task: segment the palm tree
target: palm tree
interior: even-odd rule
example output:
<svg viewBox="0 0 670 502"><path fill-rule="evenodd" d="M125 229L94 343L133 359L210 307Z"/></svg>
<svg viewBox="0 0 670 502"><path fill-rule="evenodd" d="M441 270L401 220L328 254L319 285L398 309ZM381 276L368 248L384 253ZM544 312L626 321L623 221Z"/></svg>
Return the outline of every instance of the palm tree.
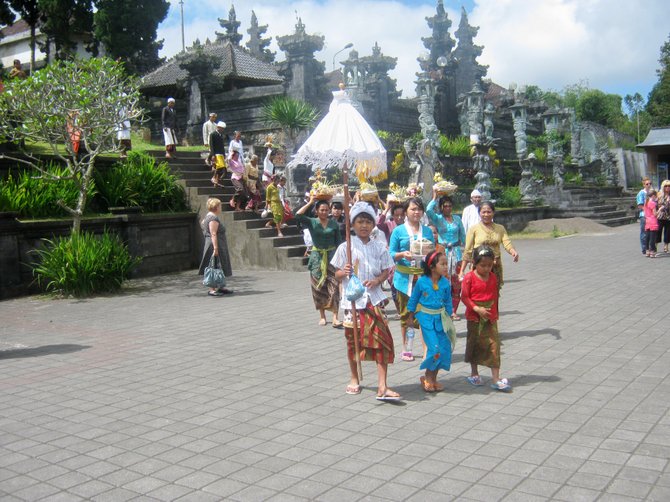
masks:
<svg viewBox="0 0 670 502"><path fill-rule="evenodd" d="M289 142L286 146L287 153L289 156L293 153L297 137L302 131L312 128L319 116L317 109L307 102L285 96L281 96L274 99L263 107L262 114L263 120L272 126L281 128Z"/></svg>

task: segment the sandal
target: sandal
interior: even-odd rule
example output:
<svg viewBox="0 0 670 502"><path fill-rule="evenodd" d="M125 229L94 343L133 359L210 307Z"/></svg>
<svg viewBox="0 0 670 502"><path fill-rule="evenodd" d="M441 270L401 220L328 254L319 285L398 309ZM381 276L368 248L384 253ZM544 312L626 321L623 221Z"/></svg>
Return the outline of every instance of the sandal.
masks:
<svg viewBox="0 0 670 502"><path fill-rule="evenodd" d="M348 385L346 388L346 394L351 395L357 395L361 393L362 389L360 385Z"/></svg>
<svg viewBox="0 0 670 502"><path fill-rule="evenodd" d="M376 399L382 401L399 401L402 399L400 395L396 392L391 390L392 389L387 388L384 392L380 394L380 393L377 394Z"/></svg>
<svg viewBox="0 0 670 502"><path fill-rule="evenodd" d="M433 385L434 391L437 392L441 392L444 390L444 386L438 382L435 382Z"/></svg>
<svg viewBox="0 0 670 502"><path fill-rule="evenodd" d="M414 357L412 353L410 352L403 352L401 355L401 359L404 361L414 361Z"/></svg>
<svg viewBox="0 0 670 502"><path fill-rule="evenodd" d="M210 291L207 293L209 297L210 296L216 297L223 296L223 293L222 293L218 291Z"/></svg>
<svg viewBox="0 0 670 502"><path fill-rule="evenodd" d="M332 327L334 328L338 328L338 329L343 327L343 322L341 321L333 321L332 323Z"/></svg>
<svg viewBox="0 0 670 502"><path fill-rule="evenodd" d="M420 382L423 390L428 393L432 393L436 392L434 385L428 382L424 376L420 377Z"/></svg>
<svg viewBox="0 0 670 502"><path fill-rule="evenodd" d="M227 295L235 293L233 292L235 291L225 288L219 288L217 291L217 292L222 294L223 295Z"/></svg>
<svg viewBox="0 0 670 502"><path fill-rule="evenodd" d="M482 386L483 384L479 375L477 375L468 377L467 378L468 383L469 383L474 386Z"/></svg>
<svg viewBox="0 0 670 502"><path fill-rule="evenodd" d="M511 392L512 388L507 379L505 377L497 382L498 383L491 384L491 388L502 392Z"/></svg>

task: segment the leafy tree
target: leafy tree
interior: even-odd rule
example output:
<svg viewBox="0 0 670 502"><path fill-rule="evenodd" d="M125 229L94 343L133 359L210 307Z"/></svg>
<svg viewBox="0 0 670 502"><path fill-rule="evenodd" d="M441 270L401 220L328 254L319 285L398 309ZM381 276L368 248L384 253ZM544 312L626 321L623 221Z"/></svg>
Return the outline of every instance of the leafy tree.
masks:
<svg viewBox="0 0 670 502"><path fill-rule="evenodd" d="M93 24L93 9L92 0L38 0L38 6L40 10L40 29L48 37L44 48L48 50L49 41L53 42L55 49L54 59L58 60L73 59L78 39L84 38L91 35ZM96 40L91 39L86 45L87 51L97 54Z"/></svg>
<svg viewBox="0 0 670 502"><path fill-rule="evenodd" d="M120 151L116 136L118 123L123 119L136 120L142 116L143 111L138 104L140 100L139 81L125 74L122 63L105 58L92 58L86 61L60 61L33 73L28 79L14 79L6 84L4 93L0 93L0 129L9 139L21 144L26 141L48 143L52 154L67 168L68 176L53 176L43 165L40 160L21 148L24 157L13 157L8 154L0 154L0 158L7 157L37 169L44 178L53 180L70 179L76 182L79 194L74 208L62 202L58 203L73 217L73 233L79 233L81 220L88 198L96 158L104 152ZM61 146L65 144L65 154Z"/></svg>
<svg viewBox="0 0 670 502"><path fill-rule="evenodd" d="M588 89L579 98L576 104L575 108L577 116L580 120L590 121L612 128L619 128L623 122L623 115L621 110L622 104L622 99L619 95L613 94L607 94L602 91L595 89Z"/></svg>
<svg viewBox="0 0 670 502"><path fill-rule="evenodd" d="M661 66L657 71L659 79L650 92L647 103L646 110L651 117L652 125L657 126L665 126L670 125L670 36L668 40L664 43L660 50L660 55L659 62Z"/></svg>
<svg viewBox="0 0 670 502"><path fill-rule="evenodd" d="M637 135L636 137L639 144L640 140L640 113L644 107L644 98L637 92L633 95L627 94L624 98L624 103L630 115L631 120L634 115L636 121L637 127Z"/></svg>
<svg viewBox="0 0 670 502"><path fill-rule="evenodd" d="M283 96L274 99L265 106L262 111L262 116L264 121L273 126L281 128L289 142L286 149L288 154L292 154L295 148L295 143L299 133L312 127L318 118L318 112L313 106L306 102Z"/></svg>
<svg viewBox="0 0 670 502"><path fill-rule="evenodd" d="M107 56L124 61L129 72L136 74L144 74L158 66L163 60L157 55L164 42L156 40L158 26L165 18L169 9L169 3L165 0L95 0L96 10L93 19L95 37L104 46Z"/></svg>
<svg viewBox="0 0 670 502"><path fill-rule="evenodd" d="M12 25L16 17L10 8L10 3L6 0L0 0L0 25Z"/></svg>
<svg viewBox="0 0 670 502"><path fill-rule="evenodd" d="M31 71L35 69L36 30L39 22L40 17L39 0L8 0L11 6L21 17L28 25L30 29Z"/></svg>

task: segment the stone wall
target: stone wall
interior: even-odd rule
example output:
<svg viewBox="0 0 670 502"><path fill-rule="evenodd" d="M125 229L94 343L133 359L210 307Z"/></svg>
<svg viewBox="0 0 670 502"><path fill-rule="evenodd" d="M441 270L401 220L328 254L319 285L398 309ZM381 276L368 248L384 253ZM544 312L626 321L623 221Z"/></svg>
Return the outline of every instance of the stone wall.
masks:
<svg viewBox="0 0 670 502"><path fill-rule="evenodd" d="M153 214L149 215L131 214L86 219L82 221L82 230L100 234L106 228L119 234L127 244L131 255L142 258L142 262L132 273L131 277L144 277L194 268L198 265L202 249L196 242L196 232L198 227L195 213L176 213L172 214ZM33 278L29 264L34 262L35 258L31 251L43 246L42 239L68 235L71 228L71 220L49 221L45 220L19 221L11 213L0 213L0 299L35 293L40 290L32 283Z"/></svg>

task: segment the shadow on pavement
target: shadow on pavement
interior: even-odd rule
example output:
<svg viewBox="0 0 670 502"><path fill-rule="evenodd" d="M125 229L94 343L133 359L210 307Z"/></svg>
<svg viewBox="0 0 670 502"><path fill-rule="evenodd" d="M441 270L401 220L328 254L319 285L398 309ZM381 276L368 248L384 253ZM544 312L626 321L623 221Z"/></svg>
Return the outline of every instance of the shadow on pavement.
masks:
<svg viewBox="0 0 670 502"><path fill-rule="evenodd" d="M502 340L509 339L513 339L523 337L532 337L544 335L550 335L557 339L561 339L560 332L559 330L552 328L544 328L544 329L509 332L510 333L503 332L499 333Z"/></svg>
<svg viewBox="0 0 670 502"><path fill-rule="evenodd" d="M75 352L90 348L91 346L72 344L59 344L55 345L46 345L38 347L3 350L0 351L0 359L11 359L37 357L56 354L66 354Z"/></svg>
<svg viewBox="0 0 670 502"><path fill-rule="evenodd" d="M130 296L153 296L164 293L191 297L206 296L208 288L202 285L202 277L197 275L197 271L194 270L192 275L181 272L180 273L134 279L124 287L122 294ZM227 279L227 288L234 290L234 296L260 295L274 292L274 290L256 290L252 287L258 282L258 278L251 276L233 276Z"/></svg>

